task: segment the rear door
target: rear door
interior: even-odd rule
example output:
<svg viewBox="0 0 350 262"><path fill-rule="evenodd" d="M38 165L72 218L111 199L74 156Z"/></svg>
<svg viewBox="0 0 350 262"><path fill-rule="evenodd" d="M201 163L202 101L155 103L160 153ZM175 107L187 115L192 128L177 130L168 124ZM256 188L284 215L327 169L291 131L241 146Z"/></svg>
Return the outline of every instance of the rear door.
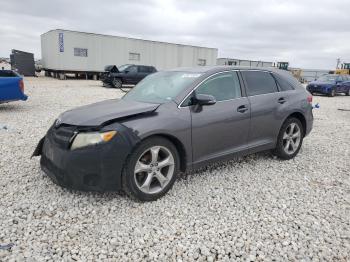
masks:
<svg viewBox="0 0 350 262"><path fill-rule="evenodd" d="M247 144L250 116L249 100L242 95L238 74L234 71L215 74L202 83L196 90L196 94L208 94L214 96L217 102L213 105L203 106L199 109L194 106L191 107L192 124L192 137L193 159L195 164L208 160L224 156L247 148Z"/></svg>
<svg viewBox="0 0 350 262"><path fill-rule="evenodd" d="M347 87L349 83L347 81L347 76L343 75L338 77L340 78L339 79L341 82L340 81L337 89L338 94L339 93L343 93L344 91L344 94L347 90Z"/></svg>
<svg viewBox="0 0 350 262"><path fill-rule="evenodd" d="M150 74L150 70L148 66L138 66L138 82L142 80L144 78L149 74Z"/></svg>
<svg viewBox="0 0 350 262"><path fill-rule="evenodd" d="M248 71L241 71L243 77L245 81L247 89L247 93L251 108L251 117L248 142L250 148L265 146L268 148L274 145L278 135L281 123L288 111L288 94L284 92L278 92L276 81L272 74L266 71L252 70Z"/></svg>

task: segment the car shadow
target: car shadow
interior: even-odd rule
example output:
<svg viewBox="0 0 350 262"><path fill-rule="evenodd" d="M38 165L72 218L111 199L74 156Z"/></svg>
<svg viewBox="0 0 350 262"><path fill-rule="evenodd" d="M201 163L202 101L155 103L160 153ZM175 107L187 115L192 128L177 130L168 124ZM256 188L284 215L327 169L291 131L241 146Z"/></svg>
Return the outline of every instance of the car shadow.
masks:
<svg viewBox="0 0 350 262"><path fill-rule="evenodd" d="M276 158L272 155L271 151L262 151L264 152L260 152L240 157L233 157L232 159L225 161L219 161L215 163L187 172L183 173L180 173L178 177L178 181L191 179L194 177L199 177L203 175L207 175L208 172L212 172L219 171L225 168L229 165L233 166L243 164L249 162L254 162L259 160L260 159L269 159Z"/></svg>
<svg viewBox="0 0 350 262"><path fill-rule="evenodd" d="M11 112L16 111L25 111L25 106L20 104L1 103L0 104L0 113L3 112L7 112L7 111Z"/></svg>

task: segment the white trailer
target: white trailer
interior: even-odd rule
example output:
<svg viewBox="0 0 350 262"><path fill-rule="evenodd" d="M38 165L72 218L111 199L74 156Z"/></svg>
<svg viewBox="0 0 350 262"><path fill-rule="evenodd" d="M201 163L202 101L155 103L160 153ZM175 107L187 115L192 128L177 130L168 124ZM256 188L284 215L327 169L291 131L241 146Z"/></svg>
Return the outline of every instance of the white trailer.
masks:
<svg viewBox="0 0 350 262"><path fill-rule="evenodd" d="M169 43L115 36L56 29L47 32L41 35L42 65L45 71L56 76L67 73L82 73L88 76L96 76L101 72L103 72L106 65L111 65L134 64L155 66L159 70L168 69L178 67L186 67L210 65L215 65L218 53L217 48L211 48L187 45Z"/></svg>

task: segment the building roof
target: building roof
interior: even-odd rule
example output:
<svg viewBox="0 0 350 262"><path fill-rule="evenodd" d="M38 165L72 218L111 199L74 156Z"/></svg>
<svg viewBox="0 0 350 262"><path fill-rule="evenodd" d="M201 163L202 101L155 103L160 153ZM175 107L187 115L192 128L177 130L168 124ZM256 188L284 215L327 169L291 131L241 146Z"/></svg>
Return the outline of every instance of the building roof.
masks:
<svg viewBox="0 0 350 262"><path fill-rule="evenodd" d="M60 31L67 32L83 34L99 36L108 37L115 37L124 39L137 40L141 41L157 43L168 44L174 45L191 47L200 48L211 49L218 50L218 48L214 48L208 47L199 46L184 44L180 44L168 42L159 41L143 39L138 38L134 38L122 36L118 36L103 34L92 33L79 31L70 30L62 29L53 29L46 32L41 35L42 36L48 33L56 31Z"/></svg>

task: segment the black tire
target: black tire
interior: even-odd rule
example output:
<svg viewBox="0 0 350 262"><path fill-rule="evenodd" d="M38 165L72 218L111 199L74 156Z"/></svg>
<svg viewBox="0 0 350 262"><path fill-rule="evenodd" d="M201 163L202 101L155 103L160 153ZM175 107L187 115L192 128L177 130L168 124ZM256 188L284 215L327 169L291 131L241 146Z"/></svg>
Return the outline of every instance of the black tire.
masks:
<svg viewBox="0 0 350 262"><path fill-rule="evenodd" d="M350 87L347 93L345 93L346 96L350 96Z"/></svg>
<svg viewBox="0 0 350 262"><path fill-rule="evenodd" d="M301 148L305 132L301 123L299 119L292 117L286 120L283 124L280 130L277 140L276 148L273 150L273 154L283 160L288 160L293 158L297 155ZM287 153L285 150L284 140L283 137L292 123L296 124L298 127L300 131L300 141L298 146L296 150L292 153Z"/></svg>
<svg viewBox="0 0 350 262"><path fill-rule="evenodd" d="M175 181L180 169L180 164L179 155L177 150L175 146L168 140L164 138L160 137L152 137L141 142L133 151L128 157L124 166L122 174L122 183L123 191L130 197L135 200L144 202L145 201L153 201L158 199L166 194L172 187ZM159 146L168 149L171 153L174 159L174 163L173 167L174 169L172 177L168 181L166 185L160 192L152 193L146 193L140 190L139 186L137 184L134 171L137 163L144 153L146 151L150 148L154 147Z"/></svg>
<svg viewBox="0 0 350 262"><path fill-rule="evenodd" d="M123 83L122 84L122 80L119 78L114 78L112 82L112 86L116 88L121 88Z"/></svg>
<svg viewBox="0 0 350 262"><path fill-rule="evenodd" d="M333 88L330 94L329 95L330 97L334 97L336 94L336 92L334 88Z"/></svg>

